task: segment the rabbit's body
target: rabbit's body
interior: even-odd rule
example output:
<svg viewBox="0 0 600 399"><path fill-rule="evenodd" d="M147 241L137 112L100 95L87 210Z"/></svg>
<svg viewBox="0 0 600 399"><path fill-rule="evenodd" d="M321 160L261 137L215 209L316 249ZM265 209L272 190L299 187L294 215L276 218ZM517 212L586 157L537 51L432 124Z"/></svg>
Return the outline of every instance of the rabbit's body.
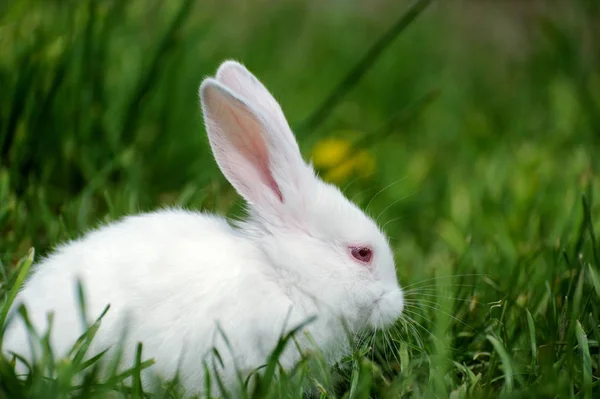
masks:
<svg viewBox="0 0 600 399"><path fill-rule="evenodd" d="M245 235L222 219L213 215L181 210L164 210L158 212L133 216L94 231L83 238L61 248L40 264L19 296L19 302L26 305L31 322L41 334L47 330L47 312L60 309L54 316L54 326L69 326L53 336L52 347L56 356L65 356L78 337L84 332L77 290L78 280L85 289L84 294L88 321L93 322L109 303L111 307L104 317L89 353L94 354L121 343L122 331L127 328L126 340L123 344L123 364L132 364L137 342L144 342L143 357L155 359L162 377L172 378L181 365L180 378L187 387L201 379L203 360L212 361L207 355L215 344L227 368L236 367L245 372L261 366L286 327L290 328L316 314L316 305L308 298L300 298L299 306L293 306L295 293L292 281L284 281L256 243L261 237ZM17 348L29 359L30 353L24 323L17 318L6 335L5 348ZM217 328L217 321L233 348L246 348L235 360L235 366ZM291 366L298 358L298 351L288 350L280 361ZM331 324L330 338L336 340L335 326ZM225 259L222 255L232 249L236 251ZM129 298L125 304L121 298Z"/></svg>
<svg viewBox="0 0 600 399"><path fill-rule="evenodd" d="M226 62L220 67L216 79L205 79L200 91L209 140L220 169L249 205L249 218L233 227L220 217L191 211L169 210L129 217L89 233L82 238L63 245L38 265L15 301L26 305L32 325L41 335L46 331L48 311L54 313L51 342L55 355L64 356L83 330L76 284L82 282L88 322L93 321L110 304L94 340L89 356L121 344L124 354L124 366L131 366L137 342L143 342L143 358L153 358L157 362L149 371L170 379L177 371L186 388L192 391L201 390L205 359L212 365L211 349L216 346L225 364L219 373L230 387L237 379L236 368L246 373L264 364L282 334L313 316L318 318L305 328L311 335L298 334L297 343L308 350L312 339L330 362L336 362L347 348L346 327L354 334L364 327L382 328L393 322L403 310L403 296L397 281L392 254L386 239L374 222L346 198L337 188L319 180L310 166L303 161L293 135L277 103L263 86L241 64ZM17 317L7 330L2 351L18 353L31 360L30 346L23 322ZM289 345L279 360L284 367L291 367L300 357L296 345ZM221 328L228 340L226 344L216 326Z"/></svg>

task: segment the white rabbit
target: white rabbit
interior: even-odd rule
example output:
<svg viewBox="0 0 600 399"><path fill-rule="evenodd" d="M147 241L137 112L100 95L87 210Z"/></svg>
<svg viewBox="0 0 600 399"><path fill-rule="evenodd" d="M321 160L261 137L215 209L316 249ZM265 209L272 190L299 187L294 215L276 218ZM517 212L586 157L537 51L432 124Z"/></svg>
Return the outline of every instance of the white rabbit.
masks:
<svg viewBox="0 0 600 399"><path fill-rule="evenodd" d="M126 360L131 363L137 342L143 342L143 358L154 358L156 362L149 370L165 378L173 378L178 368L180 380L189 392L201 392L204 374L202 363L214 345L220 350L225 366L220 374L227 385L236 384L235 368L247 372L261 366L283 332L314 316L316 320L305 328L332 364L348 350L344 327L354 332L365 326L382 328L395 321L403 311L403 294L397 280L393 256L386 238L375 223L333 186L320 180L311 167L303 161L296 141L279 105L266 89L245 67L234 61L227 61L220 66L215 78L204 79L199 91L210 145L221 171L248 204L249 218L233 227L222 217L204 213L175 209L127 217L120 221L104 226L60 247L38 265L17 298L15 306L25 304L33 325L40 334L47 330L47 313L55 312L51 340L55 356L64 356L83 330L77 296L77 280L84 289L88 319L93 320L110 304L95 338L91 355L124 342ZM32 355L23 322L16 316L7 330L2 351L18 353L31 360ZM291 367L301 356L292 344L279 360L284 367ZM217 322L229 340L232 356L217 331ZM298 335L300 345L310 345L304 334ZM127 327L126 339L122 341L122 331Z"/></svg>

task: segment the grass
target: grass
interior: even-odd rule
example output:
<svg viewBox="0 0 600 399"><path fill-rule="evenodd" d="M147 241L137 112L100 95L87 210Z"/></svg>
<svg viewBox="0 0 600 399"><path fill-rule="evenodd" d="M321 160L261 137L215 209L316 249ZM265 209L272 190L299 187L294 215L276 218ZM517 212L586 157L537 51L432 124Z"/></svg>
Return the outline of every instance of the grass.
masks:
<svg viewBox="0 0 600 399"><path fill-rule="evenodd" d="M168 204L238 215L242 203L221 176L208 152L197 96L197 86L225 57L243 61L280 100L308 159L314 147L335 138L327 153L343 147L339 162L316 165L384 226L392 241L400 280L407 290L406 320L395 329L363 342L335 373L324 366L315 352L290 373L276 374L277 347L248 397L302 397L308 381L321 397L564 397L593 398L600 394L600 249L597 235L600 230L600 177L600 33L595 22L600 15L598 2L582 0L558 3L551 9L468 1L453 5L435 2L363 68L361 79L349 78L350 87L335 98L335 87L409 6L402 2L344 2L289 1L225 4L202 1L61 1L7 0L0 5L0 239L2 318L33 260L48 252L53 245L77 236L101 222ZM139 384L139 371L148 365L141 347L137 363L125 373L101 377L84 355L94 326L74 347L71 359L53 359L49 347L24 381L16 378L9 359L0 358L0 398L146 396ZM183 396L176 384L163 385L165 397ZM309 117L325 107L332 112L317 123ZM225 397L216 379L203 382ZM358 173L368 165L373 165L369 176Z"/></svg>

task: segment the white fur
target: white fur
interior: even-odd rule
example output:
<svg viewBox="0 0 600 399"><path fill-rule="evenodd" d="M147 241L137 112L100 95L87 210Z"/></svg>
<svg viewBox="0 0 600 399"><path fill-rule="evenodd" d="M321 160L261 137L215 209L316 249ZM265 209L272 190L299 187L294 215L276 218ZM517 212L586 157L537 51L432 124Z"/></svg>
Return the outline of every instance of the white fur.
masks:
<svg viewBox="0 0 600 399"><path fill-rule="evenodd" d="M128 217L89 233L82 238L63 245L39 264L16 300L25 304L34 327L42 334L47 328L47 313L54 310L54 326L51 340L55 355L63 356L83 331L77 303L76 282L81 280L85 293L88 318L92 322L109 303L111 307L102 322L90 354L123 342L126 362L131 362L138 340L144 344L143 358L155 358L156 364L150 369L166 378L173 377L179 366L183 385L193 393L201 390L203 373L202 362L215 344L226 363L222 375L227 385L235 382L234 364L245 373L263 364L283 331L316 315L318 319L306 328L332 364L344 354L346 339L340 319L354 331L364 326L385 327L399 316L403 307L403 296L397 281L392 254L386 239L374 222L344 197L337 188L318 179L310 166L303 161L295 139L278 104L261 83L240 64L228 60L219 68L216 79L208 78L201 84L200 95L209 138L216 160L226 177L249 204L250 218L233 228L222 218L209 214L180 210L165 210ZM17 317L7 330L2 351L19 353L29 360L32 356L23 323ZM370 245L373 249L373 263L367 267L353 259L348 249L352 245ZM297 350L290 346L281 359L284 368L292 365L300 358ZM215 330L218 322L231 344L234 358ZM301 345L309 346L303 335L298 337ZM120 338L127 325L127 339Z"/></svg>

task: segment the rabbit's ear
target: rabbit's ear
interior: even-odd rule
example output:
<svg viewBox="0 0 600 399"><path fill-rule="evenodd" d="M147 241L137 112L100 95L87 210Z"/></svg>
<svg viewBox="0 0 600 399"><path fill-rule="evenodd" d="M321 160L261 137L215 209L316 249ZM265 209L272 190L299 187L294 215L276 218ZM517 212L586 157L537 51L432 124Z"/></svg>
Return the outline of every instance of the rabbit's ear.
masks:
<svg viewBox="0 0 600 399"><path fill-rule="evenodd" d="M282 131L281 127L266 116L262 107L255 107L252 99L242 98L239 92L235 92L214 79L208 78L201 85L200 94L207 133L216 160L224 175L242 196L262 214L266 216L274 213L281 214L282 207L286 202L286 198L297 195L300 184L308 175L309 167L303 162L296 142L291 131ZM292 143L285 139L286 135L291 136Z"/></svg>
<svg viewBox="0 0 600 399"><path fill-rule="evenodd" d="M217 72L215 79L242 98L246 99L251 104L274 124L283 136L282 138L297 148L297 144L279 104L272 95L258 79L241 64L233 60L229 60L222 63Z"/></svg>

